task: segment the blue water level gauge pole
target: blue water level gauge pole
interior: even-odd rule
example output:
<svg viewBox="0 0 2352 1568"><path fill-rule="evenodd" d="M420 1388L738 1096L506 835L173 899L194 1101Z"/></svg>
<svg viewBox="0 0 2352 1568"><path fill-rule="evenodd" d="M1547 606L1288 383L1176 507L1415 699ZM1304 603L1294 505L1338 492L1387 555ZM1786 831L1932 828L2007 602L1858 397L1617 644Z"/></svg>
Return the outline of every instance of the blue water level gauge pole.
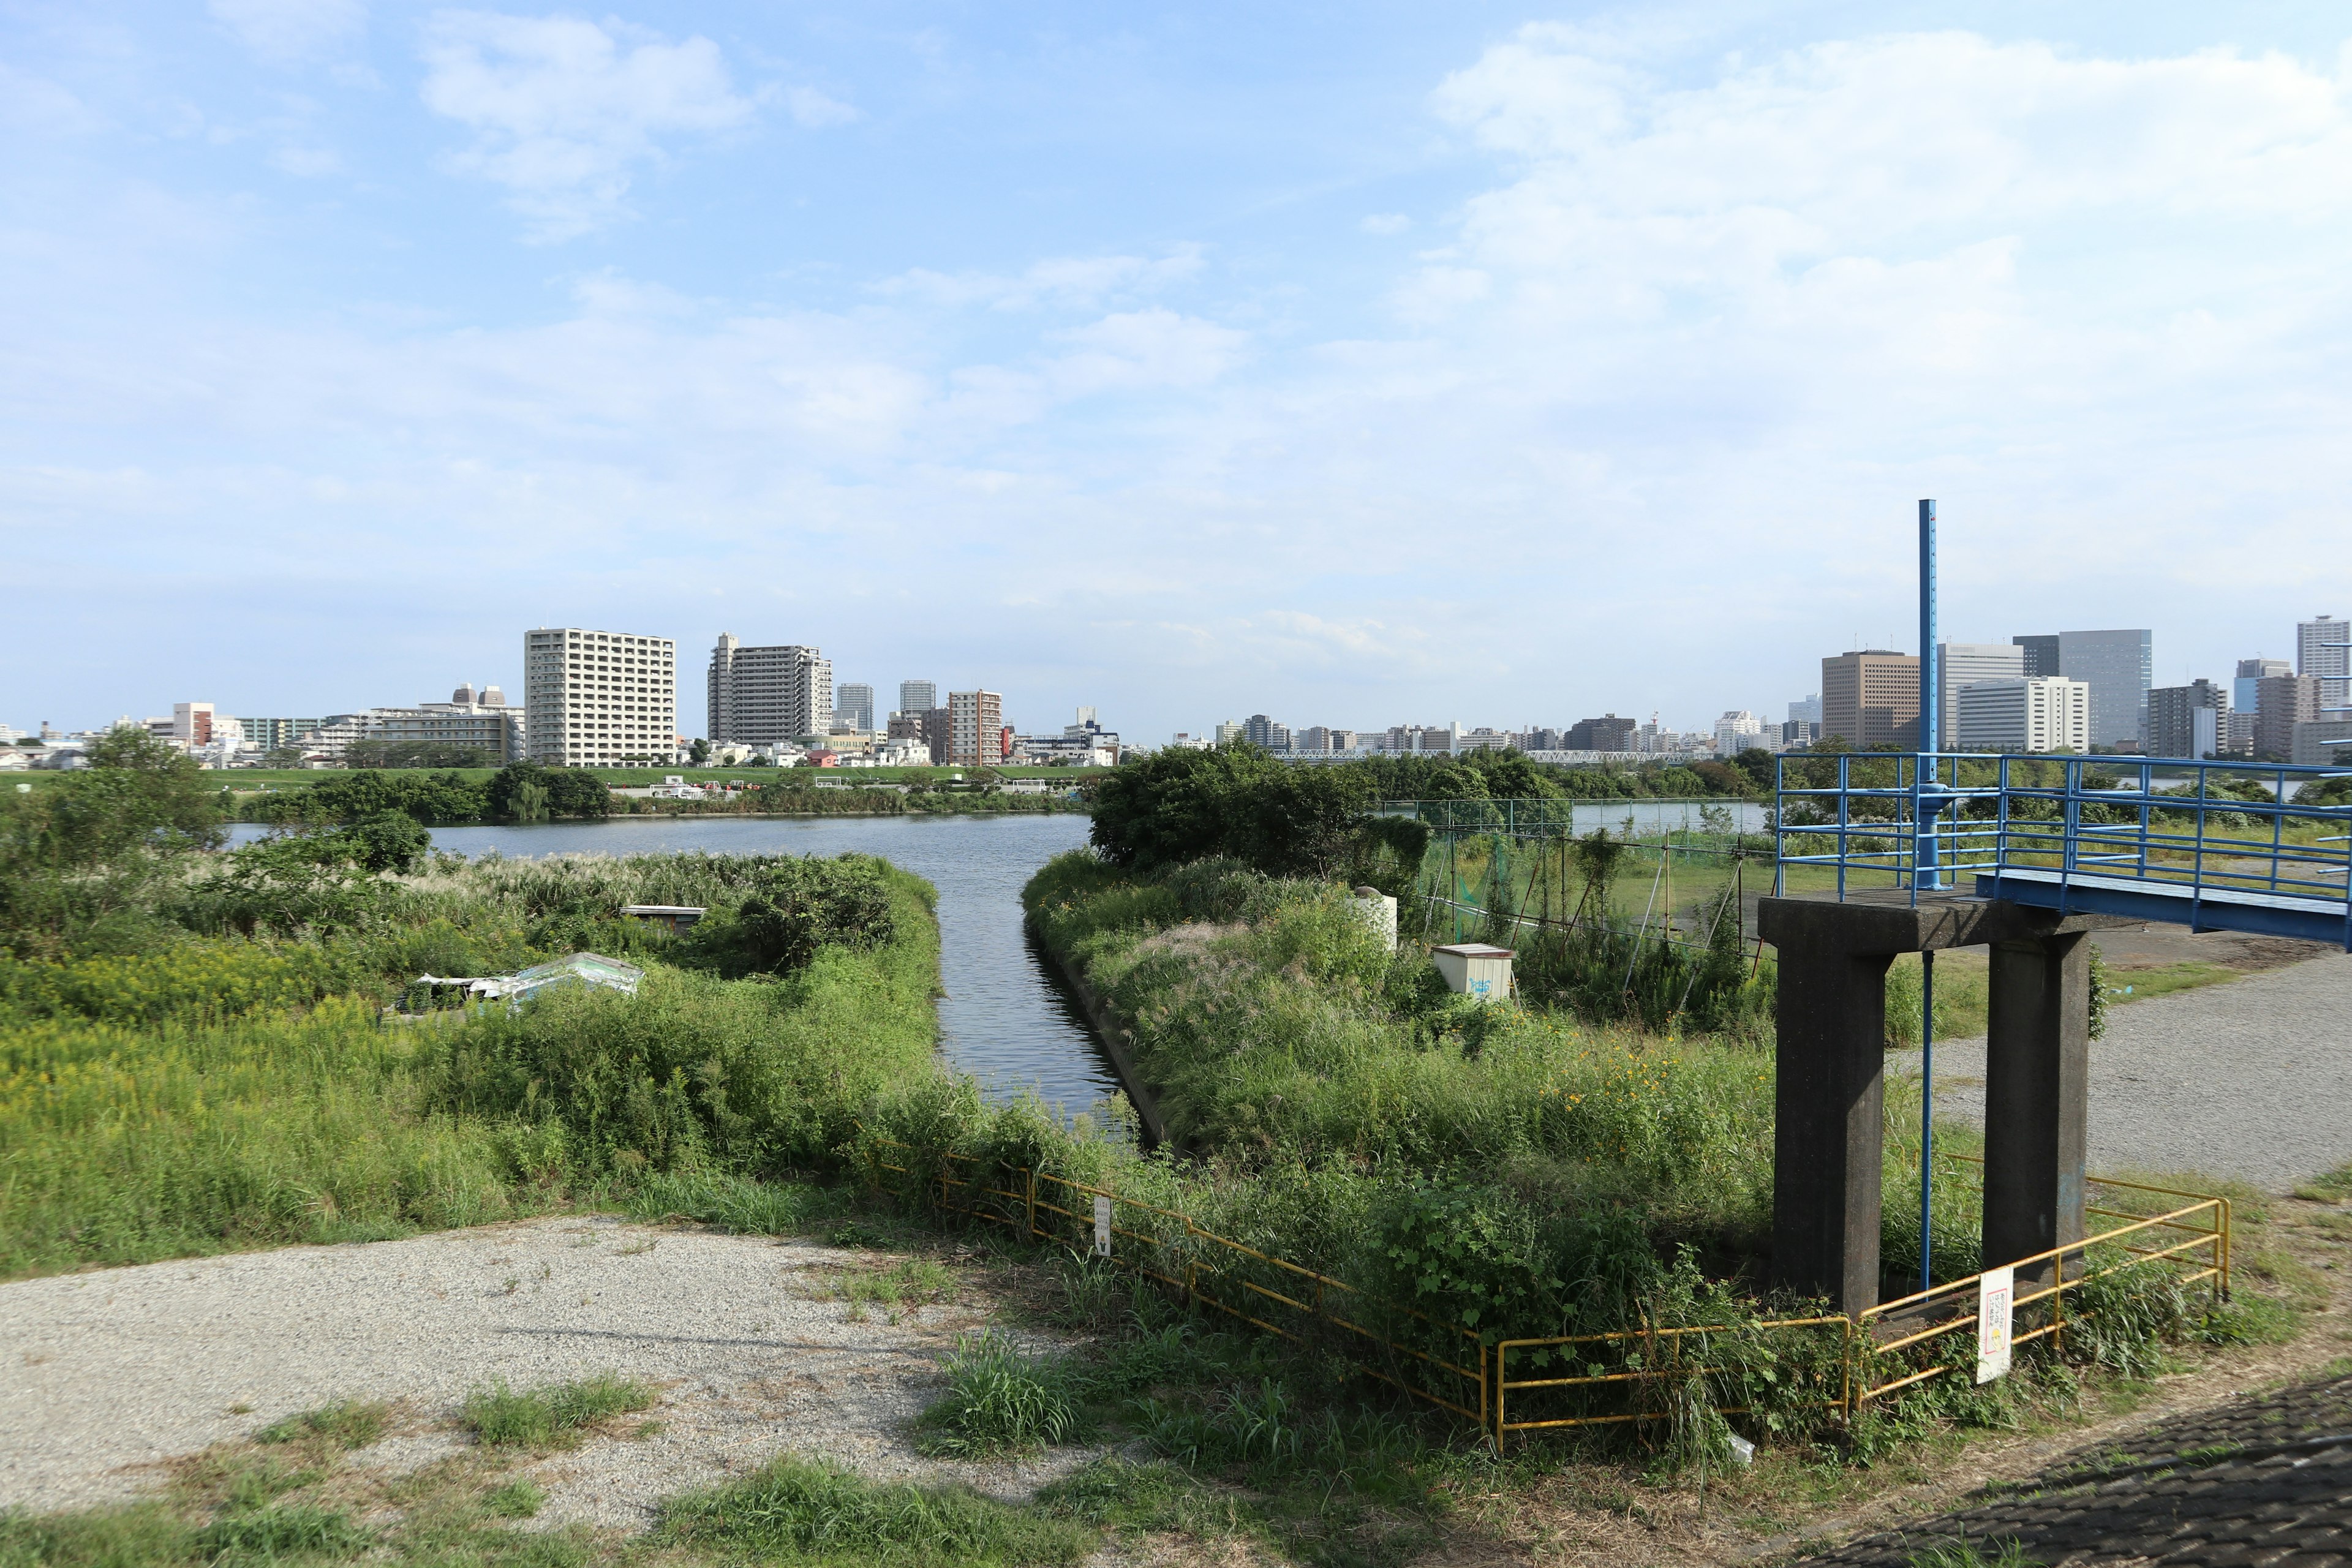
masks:
<svg viewBox="0 0 2352 1568"><path fill-rule="evenodd" d="M1917 798L1913 884L1915 901L1918 889L1940 889L1941 880L1935 834L1936 796L1928 792L1939 784L1935 752L1939 741L1939 677L1937 615L1936 500L1925 498L1918 502L1920 656L1919 750L1915 761ZM1934 952L1923 949L1921 996L1922 1091L1919 1206L1920 1239L1920 1290L1932 1289L1931 1237L1933 1065Z"/></svg>

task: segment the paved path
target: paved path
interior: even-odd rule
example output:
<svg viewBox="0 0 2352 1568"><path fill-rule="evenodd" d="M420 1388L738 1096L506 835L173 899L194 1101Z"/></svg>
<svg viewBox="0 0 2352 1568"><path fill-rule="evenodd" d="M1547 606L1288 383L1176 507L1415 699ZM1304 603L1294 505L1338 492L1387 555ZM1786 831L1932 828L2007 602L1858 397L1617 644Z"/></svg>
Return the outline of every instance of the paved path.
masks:
<svg viewBox="0 0 2352 1568"><path fill-rule="evenodd" d="M159 1486L167 1461L343 1396L401 1402L394 1434L356 1459L401 1472L465 1446L453 1418L466 1392L498 1379L519 1388L612 1373L657 1385L659 1433L642 1441L605 1440L538 1463L532 1472L550 1496L538 1521L643 1525L660 1499L755 1467L782 1450L826 1454L877 1476L929 1476L940 1468L913 1454L906 1427L940 1384L936 1356L987 1310L967 1284L951 1302L893 1322L880 1307L856 1311L837 1298L837 1271L890 1259L800 1241L637 1226L600 1215L521 1222L368 1245L294 1247L0 1283L0 1508L65 1509L121 1500ZM1018 1492L1035 1483L1027 1466L989 1465L955 1472L986 1489Z"/></svg>
<svg viewBox="0 0 2352 1568"><path fill-rule="evenodd" d="M2091 1044L2088 1131L2090 1167L2096 1173L2186 1171L2239 1179L2267 1191L2283 1192L2313 1176L2352 1162L2352 955L2338 954L2223 984L2109 1008L2105 1037ZM1937 1113L1981 1121L1985 1065L1983 1039L1938 1043L1935 1063ZM1889 1052L1888 1069L1916 1075L1918 1052Z"/></svg>
<svg viewBox="0 0 2352 1568"><path fill-rule="evenodd" d="M2028 1562L2057 1568L2105 1563L2127 1568L2340 1568L2352 1563L2352 1377L2303 1384L2156 1425L2109 1448L2068 1459L2021 1488L2003 1489L1978 1506L1802 1560L1823 1568L1902 1568L1965 1540L1990 1562L2004 1542L2017 1542Z"/></svg>

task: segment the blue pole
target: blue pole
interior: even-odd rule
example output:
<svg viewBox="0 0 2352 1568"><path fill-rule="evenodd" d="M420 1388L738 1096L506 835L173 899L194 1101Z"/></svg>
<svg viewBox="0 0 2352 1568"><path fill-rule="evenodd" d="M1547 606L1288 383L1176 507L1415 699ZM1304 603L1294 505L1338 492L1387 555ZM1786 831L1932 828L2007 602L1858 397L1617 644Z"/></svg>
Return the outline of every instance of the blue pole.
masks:
<svg viewBox="0 0 2352 1568"><path fill-rule="evenodd" d="M1914 888L1939 889L1942 885L1934 834L1935 802L1924 790L1938 779L1934 753L1940 742L1936 530L1937 506L1931 498L1918 501L1920 648L1920 752L1915 779L1921 791L1916 823L1918 837L1915 852ZM1922 951L1922 1156L1920 1178L1920 1290L1932 1288L1931 1254L1934 952Z"/></svg>

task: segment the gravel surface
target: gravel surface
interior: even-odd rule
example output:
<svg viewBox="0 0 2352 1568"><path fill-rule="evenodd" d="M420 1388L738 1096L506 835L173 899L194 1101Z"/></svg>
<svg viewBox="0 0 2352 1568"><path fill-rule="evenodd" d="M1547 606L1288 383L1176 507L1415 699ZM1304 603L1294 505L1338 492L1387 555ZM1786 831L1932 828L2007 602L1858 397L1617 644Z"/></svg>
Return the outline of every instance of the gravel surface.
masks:
<svg viewBox="0 0 2352 1568"><path fill-rule="evenodd" d="M596 1439L529 1468L550 1496L536 1526L588 1521L639 1528L659 1500L743 1472L786 1450L831 1456L878 1478L952 1476L1013 1498L1091 1455L1066 1452L1033 1465L944 1466L912 1452L907 1425L940 1386L935 1357L984 1317L989 1301L968 1288L895 1325L872 1306L860 1321L834 1293L838 1270L892 1261L871 1253L574 1215L362 1246L297 1247L0 1284L0 1505L53 1510L126 1499L160 1485L168 1461L342 1396L400 1401L402 1420L360 1463L406 1471L467 1445L453 1418L466 1392L498 1379L519 1388L609 1373L648 1381L661 1391L651 1436Z"/></svg>
<svg viewBox="0 0 2352 1568"><path fill-rule="evenodd" d="M2109 1007L2105 1037L2091 1043L2087 1155L2094 1173L2189 1171L2243 1180L2263 1190L2279 1192L2352 1161L2352 956L2338 953L2223 984ZM1938 1115L1982 1121L1986 1042L1979 1038L1937 1043L1935 1087ZM1888 1052L1888 1069L1916 1076L1919 1052Z"/></svg>

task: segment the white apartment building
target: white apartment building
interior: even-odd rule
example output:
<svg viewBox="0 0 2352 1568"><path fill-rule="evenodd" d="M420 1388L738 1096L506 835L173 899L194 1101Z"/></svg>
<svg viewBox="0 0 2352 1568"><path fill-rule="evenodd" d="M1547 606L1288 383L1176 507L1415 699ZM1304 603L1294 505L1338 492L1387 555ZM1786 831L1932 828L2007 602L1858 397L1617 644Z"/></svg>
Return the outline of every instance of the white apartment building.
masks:
<svg viewBox="0 0 2352 1568"><path fill-rule="evenodd" d="M1978 752L2044 752L2063 750L2087 753L2090 744L2090 684L2062 677L2012 677L1967 683L1956 692L1957 751Z"/></svg>
<svg viewBox="0 0 2352 1568"><path fill-rule="evenodd" d="M639 756L668 761L676 751L676 644L668 638L586 629L541 627L525 633L525 731L528 759L546 765L611 766Z"/></svg>
<svg viewBox="0 0 2352 1568"><path fill-rule="evenodd" d="M1938 645L1938 736L1935 744L1940 750L1969 750L1958 740L1957 693L1961 687L1977 682L2026 677L2026 648L2012 643L1985 645L1947 642Z"/></svg>
<svg viewBox="0 0 2352 1568"><path fill-rule="evenodd" d="M833 666L815 647L798 645L745 647L731 634L722 632L712 653L708 679L709 741L769 745L826 734L834 724Z"/></svg>
<svg viewBox="0 0 2352 1568"><path fill-rule="evenodd" d="M2318 703L2322 710L2352 705L2352 622L2320 614L2313 620L2297 624L2297 674L2317 678L2320 682Z"/></svg>
<svg viewBox="0 0 2352 1568"><path fill-rule="evenodd" d="M1713 727L1714 749L1718 756L1731 756L1745 749L1761 745L1763 723L1751 710L1739 710L1725 711Z"/></svg>

